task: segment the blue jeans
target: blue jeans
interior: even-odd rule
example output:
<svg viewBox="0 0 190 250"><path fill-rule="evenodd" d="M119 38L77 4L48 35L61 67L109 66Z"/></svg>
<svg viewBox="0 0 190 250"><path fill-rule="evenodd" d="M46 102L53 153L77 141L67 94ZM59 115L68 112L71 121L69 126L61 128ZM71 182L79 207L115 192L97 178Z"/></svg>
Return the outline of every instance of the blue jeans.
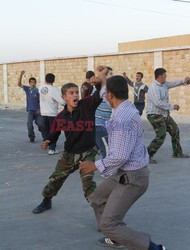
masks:
<svg viewBox="0 0 190 250"><path fill-rule="evenodd" d="M136 108L139 112L140 116L143 114L144 106L145 108L145 103L134 103L134 104Z"/></svg>
<svg viewBox="0 0 190 250"><path fill-rule="evenodd" d="M35 137L34 129L33 125L33 121L35 121L36 125L38 126L38 130L41 132L43 139L45 138L44 129L44 125L42 116L36 113L36 111L28 111L28 119L27 124L28 132L28 136L30 139L34 139Z"/></svg>
<svg viewBox="0 0 190 250"><path fill-rule="evenodd" d="M102 126L96 126L96 143L98 148L99 148L101 156L103 157L101 158L105 158L106 156L106 148L108 145L108 134L106 128Z"/></svg>

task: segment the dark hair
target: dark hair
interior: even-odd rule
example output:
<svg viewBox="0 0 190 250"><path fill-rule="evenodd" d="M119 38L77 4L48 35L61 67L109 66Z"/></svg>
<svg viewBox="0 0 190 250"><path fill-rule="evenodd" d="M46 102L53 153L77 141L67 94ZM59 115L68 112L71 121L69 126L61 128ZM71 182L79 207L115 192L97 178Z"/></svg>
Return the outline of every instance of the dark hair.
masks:
<svg viewBox="0 0 190 250"><path fill-rule="evenodd" d="M31 81L35 81L36 84L36 78L32 77L30 78L29 79L29 84Z"/></svg>
<svg viewBox="0 0 190 250"><path fill-rule="evenodd" d="M143 74L144 73L140 72L135 73L141 75L141 78L143 78Z"/></svg>
<svg viewBox="0 0 190 250"><path fill-rule="evenodd" d="M83 98L91 95L93 91L93 86L87 82L84 82L81 87L81 98Z"/></svg>
<svg viewBox="0 0 190 250"><path fill-rule="evenodd" d="M108 70L109 71L113 71L113 69L111 67L107 66L106 66Z"/></svg>
<svg viewBox="0 0 190 250"><path fill-rule="evenodd" d="M48 73L47 75L46 73L45 80L47 83L54 83L55 79L55 75L51 73Z"/></svg>
<svg viewBox="0 0 190 250"><path fill-rule="evenodd" d="M62 96L63 95L65 95L68 89L72 88L73 87L79 88L77 87L79 86L74 83L66 83L68 84L64 84L61 89Z"/></svg>
<svg viewBox="0 0 190 250"><path fill-rule="evenodd" d="M154 71L155 79L157 79L159 75L162 75L167 72L166 71L164 68L158 68Z"/></svg>
<svg viewBox="0 0 190 250"><path fill-rule="evenodd" d="M107 79L106 85L107 91L107 92L111 92L117 99L128 99L128 86L127 81L123 76L117 75L115 76L110 77L112 78Z"/></svg>
<svg viewBox="0 0 190 250"><path fill-rule="evenodd" d="M89 79L93 76L95 76L95 73L92 71L87 71L86 74L86 79Z"/></svg>

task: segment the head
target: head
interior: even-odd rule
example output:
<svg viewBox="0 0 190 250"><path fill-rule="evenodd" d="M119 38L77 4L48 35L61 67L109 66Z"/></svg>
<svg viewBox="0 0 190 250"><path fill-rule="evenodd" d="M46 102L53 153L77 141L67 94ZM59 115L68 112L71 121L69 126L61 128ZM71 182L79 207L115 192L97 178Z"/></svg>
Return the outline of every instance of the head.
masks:
<svg viewBox="0 0 190 250"><path fill-rule="evenodd" d="M136 75L136 82L139 83L141 82L143 77L143 73L141 72L137 72Z"/></svg>
<svg viewBox="0 0 190 250"><path fill-rule="evenodd" d="M117 75L112 77L111 76L108 80L107 78L106 87L106 98L112 107L116 107L115 106L114 104L119 101L120 102L121 102L128 99L128 86L127 81L123 76Z"/></svg>
<svg viewBox="0 0 190 250"><path fill-rule="evenodd" d="M166 70L163 68L157 68L154 72L155 78L159 83L163 84L166 80L167 75L166 74Z"/></svg>
<svg viewBox="0 0 190 250"><path fill-rule="evenodd" d="M113 69L112 68L107 66L108 71L106 77L108 79L113 76Z"/></svg>
<svg viewBox="0 0 190 250"><path fill-rule="evenodd" d="M79 98L79 89L77 85L73 83L66 83L68 84L64 84L61 89L62 97L66 103L67 105L67 109L71 111L78 106Z"/></svg>
<svg viewBox="0 0 190 250"><path fill-rule="evenodd" d="M91 77L96 75L95 74L93 71L87 71L86 74L86 79L90 80Z"/></svg>
<svg viewBox="0 0 190 250"><path fill-rule="evenodd" d="M34 88L35 87L37 83L36 78L32 77L29 79L29 84L31 88Z"/></svg>
<svg viewBox="0 0 190 250"><path fill-rule="evenodd" d="M93 87L90 83L86 82L82 84L81 89L81 98L83 98L91 95L93 91Z"/></svg>
<svg viewBox="0 0 190 250"><path fill-rule="evenodd" d="M49 74L46 74L45 79L46 83L53 85L53 84L55 80L55 75L51 73L47 73Z"/></svg>

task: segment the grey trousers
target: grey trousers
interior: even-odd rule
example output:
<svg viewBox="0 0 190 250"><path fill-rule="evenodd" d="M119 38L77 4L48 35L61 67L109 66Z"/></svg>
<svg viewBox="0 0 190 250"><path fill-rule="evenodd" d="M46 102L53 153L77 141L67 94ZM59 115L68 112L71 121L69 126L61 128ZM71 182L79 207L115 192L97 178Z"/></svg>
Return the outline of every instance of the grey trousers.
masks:
<svg viewBox="0 0 190 250"><path fill-rule="evenodd" d="M149 171L147 166L139 170L129 171L124 171L120 170L114 175L109 177L102 182L96 189L94 194L94 198L92 206L94 210L98 225L104 234L112 240L114 240L120 243L128 248L128 250L148 250L150 242L150 236L144 233L138 232L130 228L122 221L124 217L129 209L135 202L139 198L144 194L148 187L149 181Z"/></svg>

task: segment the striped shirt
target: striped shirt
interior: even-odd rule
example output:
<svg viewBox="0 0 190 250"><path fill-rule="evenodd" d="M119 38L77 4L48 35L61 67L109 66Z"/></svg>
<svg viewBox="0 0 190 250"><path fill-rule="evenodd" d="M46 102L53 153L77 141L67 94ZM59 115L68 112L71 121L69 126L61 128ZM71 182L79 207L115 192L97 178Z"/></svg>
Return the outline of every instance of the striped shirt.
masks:
<svg viewBox="0 0 190 250"><path fill-rule="evenodd" d="M137 110L133 104L128 100L126 100L119 105L113 112L109 121L106 122L106 126L108 133L108 137L109 151L107 156L103 159L99 160L95 162L96 168L100 171L103 176L107 177L113 175L119 169L126 171L135 170L140 169L147 165L149 161L149 157L144 141L144 132L142 122Z"/></svg>
<svg viewBox="0 0 190 250"><path fill-rule="evenodd" d="M105 101L103 100L99 106L98 107L95 114L95 122L96 126L101 126L105 127L105 122L110 119L111 113L112 113L112 109L110 105Z"/></svg>
<svg viewBox="0 0 190 250"><path fill-rule="evenodd" d="M169 111L174 109L174 105L170 104L169 101L169 89L172 88L179 86L184 84L183 80L179 80L174 82L165 82L164 84L160 84L159 82L155 80L151 85L149 88L147 95L147 104L146 108L147 114L155 114L162 115L165 117L167 117L169 113Z"/></svg>

